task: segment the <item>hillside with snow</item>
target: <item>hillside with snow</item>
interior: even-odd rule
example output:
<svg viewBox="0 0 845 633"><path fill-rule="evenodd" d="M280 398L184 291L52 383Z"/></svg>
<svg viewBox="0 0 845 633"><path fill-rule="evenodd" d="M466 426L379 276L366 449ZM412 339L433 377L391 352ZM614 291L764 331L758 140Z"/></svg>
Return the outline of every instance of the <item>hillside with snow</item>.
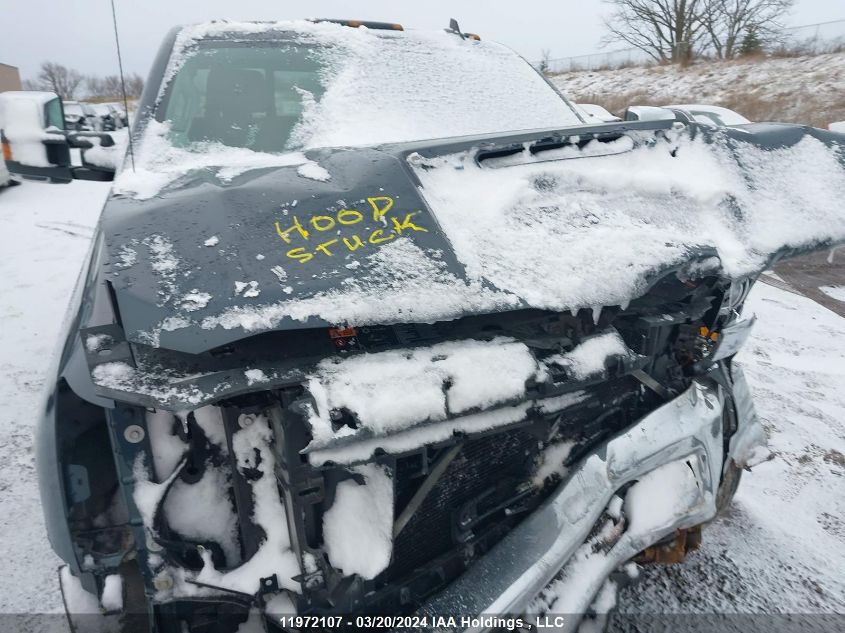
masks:
<svg viewBox="0 0 845 633"><path fill-rule="evenodd" d="M810 56L756 58L716 62L702 61L685 68L675 65L651 66L592 71L576 71L554 75L549 78L568 96L578 102L599 104L618 115L629 105L660 105L690 103L703 103L728 107L754 121L774 121L793 122L825 127L832 122L845 120L845 52Z"/></svg>

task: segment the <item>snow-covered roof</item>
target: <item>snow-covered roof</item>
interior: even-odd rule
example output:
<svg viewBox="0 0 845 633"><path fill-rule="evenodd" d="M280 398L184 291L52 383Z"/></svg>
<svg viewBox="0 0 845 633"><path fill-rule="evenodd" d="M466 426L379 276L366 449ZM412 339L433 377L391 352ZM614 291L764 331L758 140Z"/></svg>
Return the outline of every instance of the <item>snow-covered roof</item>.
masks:
<svg viewBox="0 0 845 633"><path fill-rule="evenodd" d="M19 101L23 100L32 101L39 103L44 104L54 99L58 98L58 94L48 91L7 91L0 93L0 100Z"/></svg>

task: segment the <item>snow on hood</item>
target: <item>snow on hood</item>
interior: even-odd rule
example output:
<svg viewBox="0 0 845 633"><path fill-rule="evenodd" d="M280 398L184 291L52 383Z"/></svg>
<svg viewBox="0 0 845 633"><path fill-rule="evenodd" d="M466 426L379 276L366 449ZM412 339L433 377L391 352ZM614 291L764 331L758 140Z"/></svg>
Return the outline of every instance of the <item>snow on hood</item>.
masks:
<svg viewBox="0 0 845 633"><path fill-rule="evenodd" d="M184 260L178 278L137 264L111 277L120 303L131 294L149 304L155 281L164 293L154 311L126 313L127 332L134 340L194 352L263 331L330 324L366 325L451 320L465 315L530 308L558 311L623 304L643 294L658 273L710 254L708 273L738 278L761 271L779 251L845 240L845 217L840 209L845 193L843 149L822 132L787 128L788 143L746 131L673 132L668 139L628 131L635 143L621 139L595 149L597 142L534 154L524 151L522 165L513 159L477 162L478 149L425 157L412 152L406 161L385 151L344 151L327 154L326 166L341 165L334 178L306 200L306 189L291 189L289 195L306 201L297 206L270 207L285 198L282 169L263 178L275 188L239 188L224 199L209 190L203 199L187 196L177 215L162 206L154 222ZM243 279L257 282L261 295L246 299L220 283L229 270L210 259L214 252L185 242L179 226L190 221L204 221L224 245L238 253ZM315 250L323 238L317 230L307 237L289 228L283 240L274 226L292 227L344 208L357 209L362 222L333 228L332 257ZM204 306L167 303L167 298L195 290L214 297ZM352 202L377 186L384 206L375 212L367 200ZM345 181L342 172L366 162L369 170ZM345 247L361 236L363 248ZM347 191L355 196L331 204ZM419 179L416 188L407 170Z"/></svg>
<svg viewBox="0 0 845 633"><path fill-rule="evenodd" d="M156 195L168 185L193 171L208 169L213 170L218 179L224 183L249 170L307 164L308 160L301 152L275 153L258 152L247 148L229 147L217 142L194 143L188 148L175 147L168 139L169 123L152 120L147 123L136 149L134 168L123 170L114 180L113 193L128 195L140 200L148 199Z"/></svg>
<svg viewBox="0 0 845 633"><path fill-rule="evenodd" d="M701 133L695 139L682 132L670 143L642 144L630 151L568 160L542 161L538 156L522 165L493 169L477 163L473 152L412 161L422 192L471 278L486 280L501 291L514 294L533 307L555 309L622 304L639 295L648 272L677 261L695 247L715 247L726 275L739 276L759 271L771 255L782 249L845 239L845 215L842 210L845 182L843 147L829 146L808 135L791 147L765 150L748 143L729 143L726 136L717 134L708 142Z"/></svg>

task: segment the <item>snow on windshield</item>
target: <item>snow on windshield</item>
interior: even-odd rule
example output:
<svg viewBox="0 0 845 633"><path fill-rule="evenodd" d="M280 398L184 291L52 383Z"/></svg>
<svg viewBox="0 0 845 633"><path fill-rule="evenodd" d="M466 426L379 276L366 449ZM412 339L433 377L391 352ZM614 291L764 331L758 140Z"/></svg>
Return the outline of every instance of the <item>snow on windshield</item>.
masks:
<svg viewBox="0 0 845 633"><path fill-rule="evenodd" d="M490 42L467 40L445 32L394 32L299 21L272 23L210 23L183 29L177 38L159 97L156 119L148 124L140 140L136 174L121 174L115 191L147 199L190 170L215 166L229 168L218 175L223 180L252 168L305 163L298 151L321 147L361 146L468 135L576 125L581 122L574 110L528 63L506 47Z"/></svg>
<svg viewBox="0 0 845 633"><path fill-rule="evenodd" d="M408 32L345 30L340 44L320 50L327 67L325 92L321 99L310 103L299 127L294 133L294 142L304 147L358 146L499 132L578 125L580 121L572 109L529 64L507 48L492 42L465 40L445 32Z"/></svg>

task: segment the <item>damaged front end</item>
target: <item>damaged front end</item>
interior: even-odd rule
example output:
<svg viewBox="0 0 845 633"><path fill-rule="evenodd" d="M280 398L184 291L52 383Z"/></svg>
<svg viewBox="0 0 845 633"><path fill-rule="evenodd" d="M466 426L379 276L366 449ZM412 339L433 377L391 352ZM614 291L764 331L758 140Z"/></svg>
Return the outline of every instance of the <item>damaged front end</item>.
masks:
<svg viewBox="0 0 845 633"><path fill-rule="evenodd" d="M318 141L292 156L258 151L291 116L261 111L284 98L230 99L259 92L274 75L262 49L306 52L260 26L216 24L169 36L139 108L138 157L145 159L106 203L38 438L39 479L51 545L65 563L62 582L68 613L104 612L126 631L232 633L251 618L268 631L303 628L291 615L318 617L306 627L367 629L367 616L408 614L423 628L495 628L495 623L433 623L441 615L584 613L611 572L639 554L665 560L731 500L741 469L764 457L765 438L734 357L755 322L742 306L758 274L780 257L845 240L843 137L819 130L765 124L722 130L657 121L582 126L573 111L554 129L531 129L516 116L493 116L525 131L476 131L438 140L435 132L355 143ZM236 110L252 123L218 128L219 141L243 152L202 142L215 117L192 116L175 126L166 116L167 82L187 59L198 75L180 83L190 94L202 82L224 111ZM439 40L446 51L485 51L463 38L419 41L409 49L425 70ZM513 105L509 95L486 100L450 80L445 95L472 95L461 114L472 121L478 103ZM231 45L238 54L261 52L211 80L214 56ZM549 96L555 111L571 107L528 67L530 94ZM294 112L321 105L292 78ZM369 31L359 31L378 65L402 52L382 53ZM201 39L197 54L171 56L170 47ZM415 78L402 64L381 78ZM318 38L335 27L297 25ZM314 70L315 82L349 76ZM418 104L452 103L427 94ZM403 128L412 113L393 112ZM278 71L301 68L281 58ZM439 65L469 72L463 61ZM504 80L478 75L485 86Z"/></svg>
<svg viewBox="0 0 845 633"><path fill-rule="evenodd" d="M196 356L132 344L133 358L145 380L127 379L120 355L129 347L116 328L82 330L86 354L99 406L79 397L62 381L47 412L74 423L56 427L55 461L62 467L68 532L53 527L51 538L74 572L64 583L80 583L103 600L110 577L122 577L123 607L156 631L234 631L249 617L263 617L268 630L282 630L285 615L542 613L546 608L562 612L555 596L566 595L566 612L583 612L607 575L556 592L579 569L580 553L609 508L628 503L645 480L675 480L678 468L688 479L666 516L634 516L605 548L607 573L677 530L707 522L732 493L733 469L747 465L764 439L739 371L730 360L747 336L754 318L742 316L742 303L753 280L729 281L707 271L708 252L695 264L665 272L644 295L627 305L569 312L522 310L434 323L268 332ZM202 387L218 384L223 394Z"/></svg>

